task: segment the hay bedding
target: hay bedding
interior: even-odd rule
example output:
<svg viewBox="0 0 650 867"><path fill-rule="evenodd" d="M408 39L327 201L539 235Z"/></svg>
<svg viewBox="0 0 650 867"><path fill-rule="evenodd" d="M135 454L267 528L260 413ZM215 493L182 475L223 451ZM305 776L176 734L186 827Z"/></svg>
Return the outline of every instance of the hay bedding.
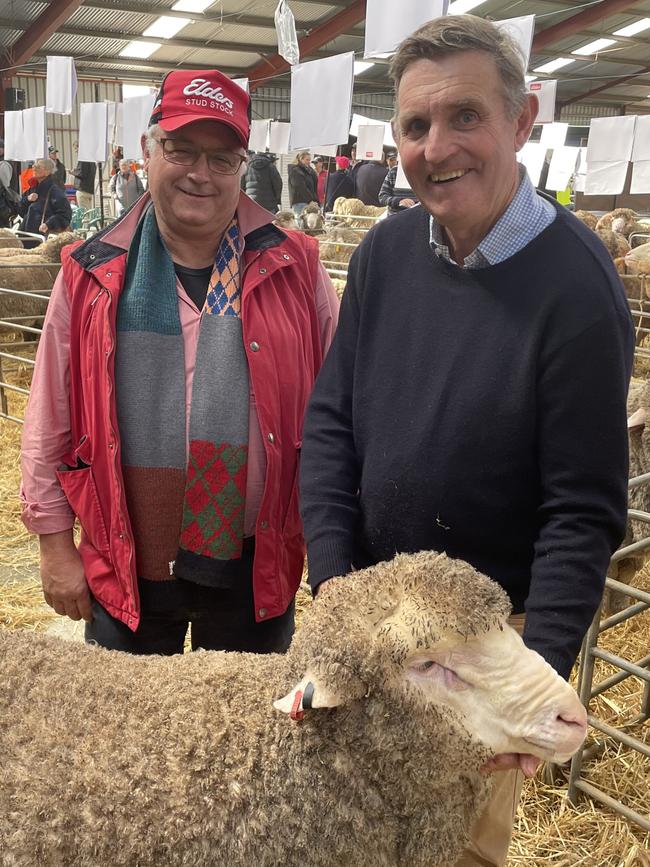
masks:
<svg viewBox="0 0 650 867"><path fill-rule="evenodd" d="M539 776L526 782L515 825L515 830L507 867L650 867L650 835L582 795L576 808L567 803L565 784L552 785ZM37 547L21 523L18 495L20 427L0 418L0 625L14 629L46 630L55 621L65 621L44 605L37 577L23 578L25 574L37 574ZM650 761L623 746L604 743L602 755L583 766L583 776L603 791L622 800L642 814L648 814L650 807ZM639 713L643 687L636 679L630 678L592 702L592 711L610 725L625 728L630 733L650 744L650 722L629 724ZM600 644L613 652L632 661L647 654L650 631L650 611L608 632ZM30 368L18 364L12 371L5 369L6 380L23 385L29 380ZM310 594L304 582L297 597L297 619L310 603ZM8 395L11 413L22 416L25 402L23 395ZM637 573L634 584L650 591L650 569L649 565ZM598 661L596 682L614 672L611 667ZM592 731L592 737L602 741L604 736Z"/></svg>

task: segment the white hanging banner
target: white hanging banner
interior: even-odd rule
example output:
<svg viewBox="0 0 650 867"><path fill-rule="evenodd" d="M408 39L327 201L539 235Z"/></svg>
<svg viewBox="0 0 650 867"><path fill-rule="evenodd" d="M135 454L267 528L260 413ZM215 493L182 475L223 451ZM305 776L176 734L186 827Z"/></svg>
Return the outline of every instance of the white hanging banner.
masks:
<svg viewBox="0 0 650 867"><path fill-rule="evenodd" d="M118 104L116 102L106 101L107 111L107 142L110 144L116 141L115 137L117 122L117 108Z"/></svg>
<svg viewBox="0 0 650 867"><path fill-rule="evenodd" d="M113 144L118 145L122 145L124 136L123 131L123 110L124 108L123 103L116 103L116 117ZM139 157L142 158L142 153Z"/></svg>
<svg viewBox="0 0 650 867"><path fill-rule="evenodd" d="M246 92L249 93L249 78L237 78L231 80Z"/></svg>
<svg viewBox="0 0 650 867"><path fill-rule="evenodd" d="M523 67L524 71L528 68L528 64L532 45L535 25L535 14L497 21L493 22L501 29L508 33L518 46L523 56Z"/></svg>
<svg viewBox="0 0 650 867"><path fill-rule="evenodd" d="M4 116L5 120L4 147L4 159L9 160L23 160L23 152L24 148L23 139L23 111L6 111Z"/></svg>
<svg viewBox="0 0 650 867"><path fill-rule="evenodd" d="M262 152L266 151L269 141L271 119L253 120L251 123L248 149L251 151Z"/></svg>
<svg viewBox="0 0 650 867"><path fill-rule="evenodd" d="M528 92L537 96L539 106L537 116L535 122L541 124L554 123L557 87L557 81L555 80L529 82L526 86Z"/></svg>
<svg viewBox="0 0 650 867"><path fill-rule="evenodd" d="M290 124L286 122L272 121L270 125L269 140L269 152L277 154L289 154Z"/></svg>
<svg viewBox="0 0 650 867"><path fill-rule="evenodd" d="M47 112L67 115L71 114L77 91L77 77L73 57L59 57L47 56L46 103Z"/></svg>
<svg viewBox="0 0 650 867"><path fill-rule="evenodd" d="M314 155L334 157L338 154L338 145L316 145L311 147L312 154Z"/></svg>
<svg viewBox="0 0 650 867"><path fill-rule="evenodd" d="M635 128L633 148L631 159L634 161L645 161L650 160L650 115L637 116Z"/></svg>
<svg viewBox="0 0 650 867"><path fill-rule="evenodd" d="M403 40L424 24L432 19L446 14L449 0L400 0L397 8L394 0L367 0L366 9L364 58L391 55Z"/></svg>
<svg viewBox="0 0 650 867"><path fill-rule="evenodd" d="M395 184L394 188L399 190L406 189L410 189L410 183L404 172L401 161L398 163L398 167Z"/></svg>
<svg viewBox="0 0 650 867"><path fill-rule="evenodd" d="M575 173L577 161L580 153L580 147L560 147L554 150L551 160L545 188L552 191L561 191L566 189Z"/></svg>
<svg viewBox="0 0 650 867"><path fill-rule="evenodd" d="M105 162L107 155L108 127L108 108L107 103L81 103L79 107L79 123L78 160L82 162Z"/></svg>
<svg viewBox="0 0 650 867"><path fill-rule="evenodd" d="M352 100L354 52L342 54L297 65L291 68L291 117L290 150L298 150L308 148L315 142L331 145L347 143ZM327 86L323 88L323 82L327 82Z"/></svg>
<svg viewBox="0 0 650 867"><path fill-rule="evenodd" d="M123 103L123 110L122 123L123 129L122 142L124 158L139 159L142 157L141 136L147 131L151 114L156 97L156 93L151 93L125 99Z"/></svg>
<svg viewBox="0 0 650 867"><path fill-rule="evenodd" d="M359 127L363 125L382 125L385 131L384 134L383 145L387 147L397 147L396 143L392 133L391 123L370 118L354 113L351 122L349 132L350 136L358 137L359 133Z"/></svg>
<svg viewBox="0 0 650 867"><path fill-rule="evenodd" d="M383 155L383 145L385 133L385 128L383 123L380 125L363 125L358 127L358 136L356 148L357 160L381 160Z"/></svg>
<svg viewBox="0 0 650 867"><path fill-rule="evenodd" d="M596 118L591 120L587 146L589 163L613 163L630 160L633 146L636 116L614 116L616 117Z"/></svg>
<svg viewBox="0 0 650 867"><path fill-rule="evenodd" d="M546 147L538 143L526 142L522 148L517 154L517 160L525 166L529 177L534 186L538 185L542 170L546 153Z"/></svg>
<svg viewBox="0 0 650 867"><path fill-rule="evenodd" d="M46 111L45 106L41 106L23 110L22 114L23 132L23 137L22 160L28 160L42 159L48 156Z"/></svg>
<svg viewBox="0 0 650 867"><path fill-rule="evenodd" d="M628 168L628 161L606 162L593 162L588 152L589 163L586 175L585 190L585 195L619 195L623 190Z"/></svg>
<svg viewBox="0 0 650 867"><path fill-rule="evenodd" d="M554 149L564 147L568 130L568 123L560 122L555 122L544 125L541 133L540 144L547 149Z"/></svg>
<svg viewBox="0 0 650 867"><path fill-rule="evenodd" d="M574 186L575 192L584 192L585 190L587 167L587 147L580 147L578 156Z"/></svg>
<svg viewBox="0 0 650 867"><path fill-rule="evenodd" d="M650 193L650 160L640 160L634 162L633 166L630 190L630 194L646 193Z"/></svg>

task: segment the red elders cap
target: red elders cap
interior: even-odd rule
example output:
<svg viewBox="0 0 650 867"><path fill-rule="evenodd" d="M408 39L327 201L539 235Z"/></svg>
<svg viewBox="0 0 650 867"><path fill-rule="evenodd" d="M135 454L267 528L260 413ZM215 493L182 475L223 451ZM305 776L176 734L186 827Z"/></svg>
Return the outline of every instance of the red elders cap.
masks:
<svg viewBox="0 0 650 867"><path fill-rule="evenodd" d="M149 125L159 124L166 132L176 130L188 124L201 120L214 120L229 126L236 134L244 148L248 147L251 111L249 94L233 81L218 71L214 70L175 70L168 73L165 77L155 101Z"/></svg>
<svg viewBox="0 0 650 867"><path fill-rule="evenodd" d="M345 156L339 156L335 158L336 165L338 169L348 169L350 165L350 159Z"/></svg>

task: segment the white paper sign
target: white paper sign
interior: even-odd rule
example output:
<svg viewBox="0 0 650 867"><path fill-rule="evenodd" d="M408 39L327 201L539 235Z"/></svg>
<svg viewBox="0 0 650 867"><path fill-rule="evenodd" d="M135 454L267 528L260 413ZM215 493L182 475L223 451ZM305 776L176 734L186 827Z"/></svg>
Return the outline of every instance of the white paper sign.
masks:
<svg viewBox="0 0 650 867"><path fill-rule="evenodd" d="M77 90L77 80L74 59L70 57L59 57L47 56L46 103L46 111L66 115L71 114Z"/></svg>
<svg viewBox="0 0 650 867"><path fill-rule="evenodd" d="M554 150L551 160L546 185L546 190L558 191L565 190L568 186L575 173L577 161L579 157L580 151L580 147L561 147Z"/></svg>
<svg viewBox="0 0 650 867"><path fill-rule="evenodd" d="M231 80L246 92L249 93L249 78L237 78Z"/></svg>
<svg viewBox="0 0 650 867"><path fill-rule="evenodd" d="M357 159L362 160L381 160L383 156L383 145L385 133L385 128L383 123L380 125L365 125L359 126L359 130L356 149Z"/></svg>
<svg viewBox="0 0 650 867"><path fill-rule="evenodd" d="M504 30L508 33L518 46L523 56L523 67L525 71L528 67L535 25L535 14L525 16L502 20L494 22L500 29Z"/></svg>
<svg viewBox="0 0 650 867"><path fill-rule="evenodd" d="M335 157L338 152L338 145L316 145L311 148L313 156L318 155L322 156Z"/></svg>
<svg viewBox="0 0 650 867"><path fill-rule="evenodd" d="M587 167L587 147L580 147L578 156L574 186L576 192L584 192L585 190Z"/></svg>
<svg viewBox="0 0 650 867"><path fill-rule="evenodd" d="M290 150L306 149L316 142L335 145L347 143L354 77L353 70L354 52L342 54L296 65L291 68L291 119ZM327 82L327 86L323 88L323 82Z"/></svg>
<svg viewBox="0 0 650 867"><path fill-rule="evenodd" d="M547 149L554 149L564 147L568 130L568 123L560 122L555 122L544 125L541 133L540 144Z"/></svg>
<svg viewBox="0 0 650 867"><path fill-rule="evenodd" d="M270 125L269 140L269 152L277 154L289 154L290 123L284 122L272 121Z"/></svg>
<svg viewBox="0 0 650 867"><path fill-rule="evenodd" d="M552 123L555 117L555 112L557 85L557 80L547 80L530 82L525 86L529 92L537 96L539 107L535 123L543 124Z"/></svg>
<svg viewBox="0 0 650 867"><path fill-rule="evenodd" d="M630 194L646 193L650 193L650 160L634 161L630 189Z"/></svg>
<svg viewBox="0 0 650 867"><path fill-rule="evenodd" d="M542 144L527 142L517 154L517 160L525 166L529 177L534 186L538 186L547 149Z"/></svg>
<svg viewBox="0 0 650 867"><path fill-rule="evenodd" d="M396 176L395 185L395 189L403 190L404 189L411 189L409 181L404 172L401 161L398 164L398 168Z"/></svg>
<svg viewBox="0 0 650 867"><path fill-rule="evenodd" d="M387 147L397 147L396 143L392 133L391 123L369 118L355 113L352 117L349 132L350 135L358 138L359 134L359 127L363 125L383 125L385 130L384 135L383 145Z"/></svg>
<svg viewBox="0 0 650 867"><path fill-rule="evenodd" d="M5 148L4 159L11 160L22 160L24 147L23 142L23 115L22 111L7 111L4 116L5 118L5 129L4 140Z"/></svg>
<svg viewBox="0 0 650 867"><path fill-rule="evenodd" d="M634 161L643 161L650 160L650 114L643 116L637 116L635 127L634 141L631 159Z"/></svg>
<svg viewBox="0 0 650 867"><path fill-rule="evenodd" d="M623 190L628 168L628 161L606 162L593 162L588 152L589 161L585 184L585 195L619 195Z"/></svg>
<svg viewBox="0 0 650 867"><path fill-rule="evenodd" d="M122 145L125 158L140 159L142 156L141 137L147 130L156 95L151 93L125 99L123 103L123 126Z"/></svg>
<svg viewBox="0 0 650 867"><path fill-rule="evenodd" d="M114 135L113 144L122 145L124 136L123 131L123 114L124 108L123 103L117 103L116 108L116 118ZM139 158L141 158L141 154Z"/></svg>
<svg viewBox="0 0 650 867"><path fill-rule="evenodd" d="M449 0L399 0L397 6L394 0L367 0L366 9L364 57L373 57L392 54L403 39L410 35L421 26L432 19L446 14Z"/></svg>
<svg viewBox="0 0 650 867"><path fill-rule="evenodd" d="M251 124L249 142L249 150L259 152L265 152L268 145L270 129L271 119L265 119L261 120L253 120Z"/></svg>
<svg viewBox="0 0 650 867"><path fill-rule="evenodd" d="M84 162L105 162L107 155L108 127L108 107L106 102L101 103L81 103L79 109L79 125L78 160Z"/></svg>
<svg viewBox="0 0 650 867"><path fill-rule="evenodd" d="M45 105L24 110L22 113L23 117L23 160L32 160L44 158L48 156L47 145L46 112Z"/></svg>
<svg viewBox="0 0 650 867"><path fill-rule="evenodd" d="M617 116L604 118L595 118L591 120L589 136L587 145L589 163L612 163L630 160L633 146L636 116Z"/></svg>

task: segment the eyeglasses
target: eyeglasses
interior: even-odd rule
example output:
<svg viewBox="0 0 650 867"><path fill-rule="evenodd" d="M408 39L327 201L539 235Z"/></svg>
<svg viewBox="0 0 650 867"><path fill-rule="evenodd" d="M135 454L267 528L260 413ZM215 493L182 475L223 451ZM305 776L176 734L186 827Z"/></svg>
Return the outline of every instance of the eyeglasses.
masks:
<svg viewBox="0 0 650 867"><path fill-rule="evenodd" d="M156 139L161 144L164 159L171 163L186 166L194 166L200 158L201 154L205 153L208 167L214 173L225 175L235 175L247 158L231 151L209 151L203 148L199 148L185 141L166 138Z"/></svg>

